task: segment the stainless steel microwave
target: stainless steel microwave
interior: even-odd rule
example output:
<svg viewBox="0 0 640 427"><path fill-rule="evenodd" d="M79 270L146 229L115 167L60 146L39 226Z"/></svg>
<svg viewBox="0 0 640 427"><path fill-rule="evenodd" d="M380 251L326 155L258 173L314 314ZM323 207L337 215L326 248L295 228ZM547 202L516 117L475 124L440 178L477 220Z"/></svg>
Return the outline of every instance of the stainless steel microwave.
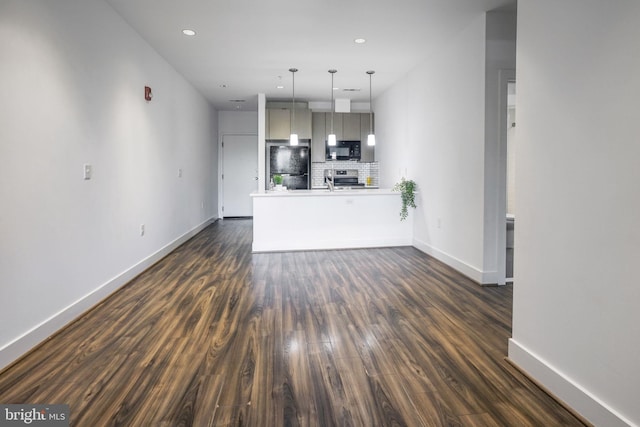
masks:
<svg viewBox="0 0 640 427"><path fill-rule="evenodd" d="M330 146L326 142L326 160L361 160L361 141L346 141L342 140L337 142L335 146Z"/></svg>

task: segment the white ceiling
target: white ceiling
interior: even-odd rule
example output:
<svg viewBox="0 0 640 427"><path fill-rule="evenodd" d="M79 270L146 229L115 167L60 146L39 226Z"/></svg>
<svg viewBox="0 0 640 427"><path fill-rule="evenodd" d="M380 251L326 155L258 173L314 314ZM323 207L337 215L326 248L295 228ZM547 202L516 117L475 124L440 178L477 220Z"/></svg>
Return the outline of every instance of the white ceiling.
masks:
<svg viewBox="0 0 640 427"><path fill-rule="evenodd" d="M332 68L338 69L334 81L336 98L348 98L355 102L368 102L369 90L368 70L376 70L373 79L373 94L382 92L428 56L431 47L452 36L480 13L500 8L515 8L515 0L353 0L106 0L133 28L189 81L219 110L256 110L257 93L265 93L268 99L291 100L291 67L299 68L295 78L296 100L326 101L330 99L331 76L327 71ZM194 29L198 34L193 37L184 36L181 30L186 28ZM354 39L362 37L368 42L355 45ZM346 89L361 89L361 92L342 92ZM230 102L241 98L245 103ZM276 89L280 83L285 89Z"/></svg>

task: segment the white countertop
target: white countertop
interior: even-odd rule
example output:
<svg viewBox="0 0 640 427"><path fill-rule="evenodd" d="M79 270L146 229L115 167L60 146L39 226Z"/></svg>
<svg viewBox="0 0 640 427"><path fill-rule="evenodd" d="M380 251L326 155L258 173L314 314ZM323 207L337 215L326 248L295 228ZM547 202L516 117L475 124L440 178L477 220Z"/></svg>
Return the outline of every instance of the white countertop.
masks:
<svg viewBox="0 0 640 427"><path fill-rule="evenodd" d="M252 193L250 197L313 197L318 196L322 197L349 196L365 196L388 195L399 195L400 193L391 189L365 188L359 189L337 189L332 192L327 189L296 190L274 191L268 191L261 193Z"/></svg>

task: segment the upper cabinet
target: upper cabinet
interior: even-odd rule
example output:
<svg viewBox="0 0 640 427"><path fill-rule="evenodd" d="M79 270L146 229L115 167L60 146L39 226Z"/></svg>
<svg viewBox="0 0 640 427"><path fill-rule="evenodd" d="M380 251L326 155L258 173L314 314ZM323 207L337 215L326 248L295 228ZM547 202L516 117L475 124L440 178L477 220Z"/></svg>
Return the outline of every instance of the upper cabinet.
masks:
<svg viewBox="0 0 640 427"><path fill-rule="evenodd" d="M337 140L352 140L350 141L360 140L361 134L361 120L360 118L361 114L357 113L334 113L333 118L333 129ZM326 141L328 135L331 131L332 126L331 121L332 120L331 113L315 113L314 118L319 118L321 114L325 116L323 123L325 136L324 138ZM315 122L313 126L317 126Z"/></svg>
<svg viewBox="0 0 640 427"><path fill-rule="evenodd" d="M289 139L292 130L291 126L292 112L291 108L267 108L266 113L266 139L271 140L282 140ZM305 108L296 108L295 113L295 121L293 129L298 135L299 139L312 139L312 116L311 111Z"/></svg>
<svg viewBox="0 0 640 427"><path fill-rule="evenodd" d="M360 140L361 136L361 114L357 113L338 113L338 115L342 116L342 133L341 137L337 137L337 139L342 140L348 140L355 141Z"/></svg>
<svg viewBox="0 0 640 427"><path fill-rule="evenodd" d="M328 116L323 113L314 112L312 115L312 134L311 157L312 162L325 162L325 157L326 149L327 129L330 129L330 122L328 125L326 120Z"/></svg>
<svg viewBox="0 0 640 427"><path fill-rule="evenodd" d="M361 141L361 161L366 162L370 162L374 161L374 155L375 147L371 147L367 146L367 136L369 132L369 113L334 113L333 118L333 129L337 140ZM312 161L319 162L325 161L327 136L331 131L331 113L313 113L312 120L313 129L312 140Z"/></svg>
<svg viewBox="0 0 640 427"><path fill-rule="evenodd" d="M295 123L294 130L298 135L299 139L305 139L310 140L312 137L312 114L311 110L304 108L306 109L296 109L295 114Z"/></svg>
<svg viewBox="0 0 640 427"><path fill-rule="evenodd" d="M369 113L360 114L361 118L361 133L360 137L361 145L361 162L373 162L375 159L375 146L367 146L367 140L370 129L370 117Z"/></svg>
<svg viewBox="0 0 640 427"><path fill-rule="evenodd" d="M291 112L287 109L266 109L266 116L266 139L288 139L291 133L290 129Z"/></svg>

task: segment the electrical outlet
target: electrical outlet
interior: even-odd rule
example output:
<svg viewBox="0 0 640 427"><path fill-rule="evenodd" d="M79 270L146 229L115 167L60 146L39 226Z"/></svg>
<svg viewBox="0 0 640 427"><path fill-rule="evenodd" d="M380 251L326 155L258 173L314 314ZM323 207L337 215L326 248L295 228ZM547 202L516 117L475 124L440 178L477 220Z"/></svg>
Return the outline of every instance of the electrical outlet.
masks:
<svg viewBox="0 0 640 427"><path fill-rule="evenodd" d="M181 178L183 173L183 172L181 168L179 168L178 171L178 177Z"/></svg>
<svg viewBox="0 0 640 427"><path fill-rule="evenodd" d="M440 229L442 228L442 222L441 218L437 218L437 228Z"/></svg>
<svg viewBox="0 0 640 427"><path fill-rule="evenodd" d="M141 224L140 227L140 236L144 236L145 234L145 224Z"/></svg>

